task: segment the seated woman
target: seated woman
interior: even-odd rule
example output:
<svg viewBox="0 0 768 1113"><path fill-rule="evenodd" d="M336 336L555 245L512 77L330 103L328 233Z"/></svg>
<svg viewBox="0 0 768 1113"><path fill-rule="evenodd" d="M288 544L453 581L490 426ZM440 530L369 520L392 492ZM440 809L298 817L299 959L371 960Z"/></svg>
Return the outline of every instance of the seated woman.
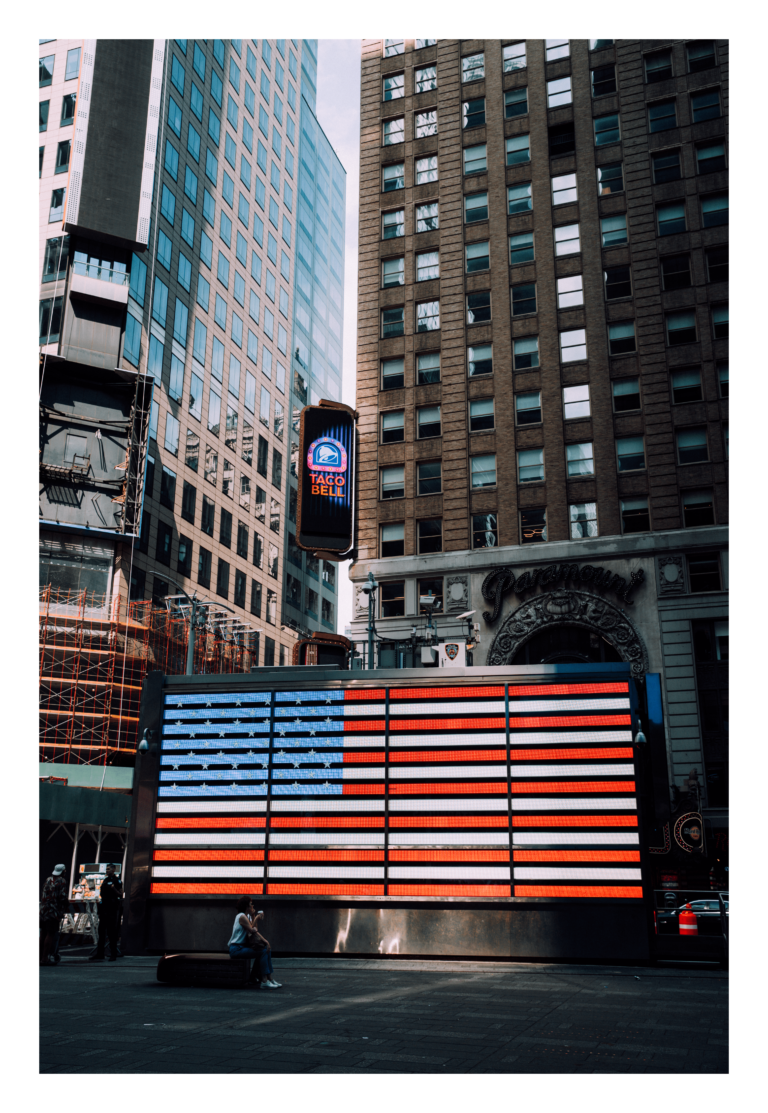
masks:
<svg viewBox="0 0 768 1113"><path fill-rule="evenodd" d="M248 983L257 984L264 988L279 988L281 984L276 982L272 977L273 969L271 959L271 951L269 943L258 931L258 922L263 916L263 912L256 912L251 897L243 896L237 902L237 914L228 946L231 958L251 958L256 959Z"/></svg>

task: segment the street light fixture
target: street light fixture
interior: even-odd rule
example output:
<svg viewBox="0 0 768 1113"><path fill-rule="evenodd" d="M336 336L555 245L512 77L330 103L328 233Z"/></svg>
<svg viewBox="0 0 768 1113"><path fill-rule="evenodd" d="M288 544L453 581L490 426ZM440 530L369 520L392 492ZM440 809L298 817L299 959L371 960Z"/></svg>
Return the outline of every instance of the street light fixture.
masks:
<svg viewBox="0 0 768 1113"><path fill-rule="evenodd" d="M368 595L368 669L374 668L373 660L374 616L374 595L379 585L375 580L372 573L369 570L368 579L363 585L361 591Z"/></svg>

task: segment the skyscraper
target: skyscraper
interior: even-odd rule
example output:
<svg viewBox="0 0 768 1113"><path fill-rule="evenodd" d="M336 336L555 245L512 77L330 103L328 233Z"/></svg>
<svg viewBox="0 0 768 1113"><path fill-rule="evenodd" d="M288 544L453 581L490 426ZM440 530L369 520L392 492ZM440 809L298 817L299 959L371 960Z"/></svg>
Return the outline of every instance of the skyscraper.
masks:
<svg viewBox="0 0 768 1113"><path fill-rule="evenodd" d="M727 707L728 205L726 136L728 45L725 40L509 40L364 40L362 50L361 181L357 404L360 415L358 559L350 573L357 587L352 637L364 644L368 609L361 582L372 572L377 582L378 661L387 666L419 664L428 613L434 613L438 641L470 641L475 665L631 660L638 674L662 674L670 781L681 791L698 777L704 814L715 830L727 826Z"/></svg>

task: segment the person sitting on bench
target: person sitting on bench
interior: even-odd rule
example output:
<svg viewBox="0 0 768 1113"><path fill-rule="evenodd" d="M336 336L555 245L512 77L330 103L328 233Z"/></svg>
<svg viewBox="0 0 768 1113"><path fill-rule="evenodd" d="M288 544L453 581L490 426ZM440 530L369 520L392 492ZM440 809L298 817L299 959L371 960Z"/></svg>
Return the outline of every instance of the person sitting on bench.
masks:
<svg viewBox="0 0 768 1113"><path fill-rule="evenodd" d="M271 951L269 943L258 931L258 922L263 916L263 912L256 912L251 897L243 896L237 902L237 912L228 946L230 958L255 958L252 972L248 980L252 984L259 984L264 988L279 988L281 983L277 983L272 977L273 969L271 959Z"/></svg>

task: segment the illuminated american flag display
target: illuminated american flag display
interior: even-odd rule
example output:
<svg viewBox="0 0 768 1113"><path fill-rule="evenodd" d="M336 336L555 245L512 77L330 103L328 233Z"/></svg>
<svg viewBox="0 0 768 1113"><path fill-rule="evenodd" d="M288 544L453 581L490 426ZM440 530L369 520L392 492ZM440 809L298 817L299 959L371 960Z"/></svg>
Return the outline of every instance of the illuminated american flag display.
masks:
<svg viewBox="0 0 768 1113"><path fill-rule="evenodd" d="M628 681L593 682L324 689L165 695L151 892L155 894L486 898L541 897L638 899L643 896Z"/></svg>

